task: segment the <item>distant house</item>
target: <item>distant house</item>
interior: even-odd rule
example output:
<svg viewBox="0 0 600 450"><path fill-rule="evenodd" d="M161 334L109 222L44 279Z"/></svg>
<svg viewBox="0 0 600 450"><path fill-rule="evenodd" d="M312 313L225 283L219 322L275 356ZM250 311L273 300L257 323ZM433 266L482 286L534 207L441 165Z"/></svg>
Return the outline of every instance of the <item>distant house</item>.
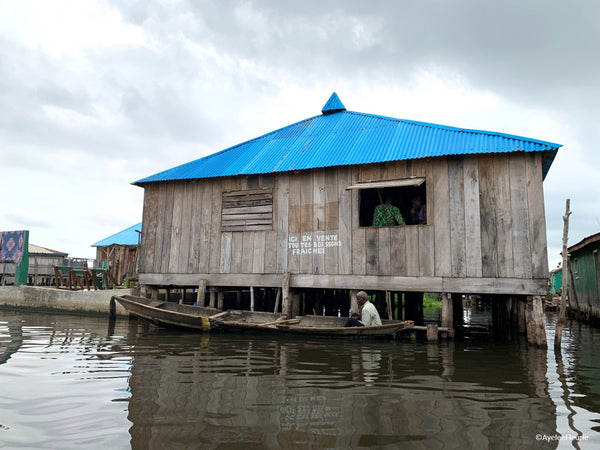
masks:
<svg viewBox="0 0 600 450"><path fill-rule="evenodd" d="M600 320L600 263L598 253L600 249L600 232L583 239L578 243L568 248L569 260L569 308L573 311L588 319Z"/></svg>
<svg viewBox="0 0 600 450"><path fill-rule="evenodd" d="M207 285L212 291L255 288L265 291L264 309L272 308L275 296L268 290L281 287L285 272L289 274L289 284L300 312L320 311L323 306L328 314L348 311L346 291L361 289L379 293L426 292L517 296L523 299L546 294L548 287L547 247L542 183L561 145L502 133L464 129L348 111L334 92L318 115L205 157L134 182L144 188L143 230L139 270L140 283L150 290L173 286L192 288ZM375 209L389 196L408 225L372 226ZM420 223L412 218L412 199L419 196L427 208Z"/></svg>
<svg viewBox="0 0 600 450"><path fill-rule="evenodd" d="M29 243L28 242L26 256L27 284L37 286L51 286L55 284L55 276L54 267L57 266L68 264L68 253L58 251ZM0 285L10 284L11 285L15 283L15 274L16 268L15 264L7 263L1 263Z"/></svg>
<svg viewBox="0 0 600 450"><path fill-rule="evenodd" d="M91 245L96 248L96 265L101 268L109 269L117 282L121 283L126 277L136 277L136 268L138 249L139 236L142 229L142 223L138 223Z"/></svg>
<svg viewBox="0 0 600 450"><path fill-rule="evenodd" d="M55 284L54 278L55 276L54 267L67 264L68 253L58 251L39 246L33 244L29 244L29 258L28 285L38 285L51 286Z"/></svg>

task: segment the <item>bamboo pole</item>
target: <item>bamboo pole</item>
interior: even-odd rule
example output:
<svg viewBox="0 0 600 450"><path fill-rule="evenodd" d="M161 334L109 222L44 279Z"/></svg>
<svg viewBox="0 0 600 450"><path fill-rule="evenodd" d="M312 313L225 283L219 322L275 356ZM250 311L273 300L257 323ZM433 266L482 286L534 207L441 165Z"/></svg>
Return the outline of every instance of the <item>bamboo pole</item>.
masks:
<svg viewBox="0 0 600 450"><path fill-rule="evenodd" d="M561 300L558 318L556 325L554 345L555 351L560 351L562 339L562 334L566 321L566 304L568 296L568 258L567 245L568 239L569 217L571 213L570 208L570 199L566 199L566 209L563 218L564 225L563 230L562 253L562 283Z"/></svg>

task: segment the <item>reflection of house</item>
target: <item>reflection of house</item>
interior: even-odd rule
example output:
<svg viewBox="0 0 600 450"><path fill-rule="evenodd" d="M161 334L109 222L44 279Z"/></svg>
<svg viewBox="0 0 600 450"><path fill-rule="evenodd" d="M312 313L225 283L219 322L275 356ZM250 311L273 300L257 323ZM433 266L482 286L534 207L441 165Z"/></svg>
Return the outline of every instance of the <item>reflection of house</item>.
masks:
<svg viewBox="0 0 600 450"><path fill-rule="evenodd" d="M600 233L598 233L587 237L578 243L568 248L569 260L569 305L570 309L579 313L588 319L593 318L600 321L600 263L598 253L600 249Z"/></svg>
<svg viewBox="0 0 600 450"><path fill-rule="evenodd" d="M281 287L289 272L291 311L321 311L322 305L329 314L348 311L348 290L365 289L372 293L425 292L519 296L541 296L547 293L548 274L543 189L542 184L560 145L501 133L462 129L348 111L334 93L318 115L211 155L136 181L144 190L143 234L139 281L151 290L171 286L187 288L209 285L211 294L221 288L248 287L263 290L265 309L272 308L276 297L267 290ZM375 208L389 194L409 225L371 227ZM424 225L411 222L411 197L420 195L427 207Z"/></svg>
<svg viewBox="0 0 600 450"><path fill-rule="evenodd" d="M97 265L101 268L108 268L118 283L122 282L125 277L136 277L136 270L137 252L139 236L142 228L142 222L132 226L93 244L92 246L97 248L96 255Z"/></svg>

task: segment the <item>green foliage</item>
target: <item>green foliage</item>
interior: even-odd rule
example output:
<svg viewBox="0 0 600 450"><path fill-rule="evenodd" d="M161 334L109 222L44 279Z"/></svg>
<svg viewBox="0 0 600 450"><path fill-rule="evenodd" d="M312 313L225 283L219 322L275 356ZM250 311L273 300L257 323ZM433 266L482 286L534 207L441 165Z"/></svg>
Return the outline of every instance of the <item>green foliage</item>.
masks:
<svg viewBox="0 0 600 450"><path fill-rule="evenodd" d="M440 294L425 293L424 295L423 302L423 308L440 309L442 308L442 304L440 296Z"/></svg>

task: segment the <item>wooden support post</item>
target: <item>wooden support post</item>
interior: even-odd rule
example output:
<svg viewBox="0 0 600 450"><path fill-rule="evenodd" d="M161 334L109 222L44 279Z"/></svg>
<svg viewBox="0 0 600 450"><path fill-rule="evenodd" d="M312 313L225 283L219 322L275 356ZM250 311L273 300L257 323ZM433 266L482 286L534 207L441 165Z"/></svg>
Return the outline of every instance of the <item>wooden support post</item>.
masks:
<svg viewBox="0 0 600 450"><path fill-rule="evenodd" d="M279 308L279 305L281 297L281 288L277 288L276 301L275 299L274 313L277 313Z"/></svg>
<svg viewBox="0 0 600 450"><path fill-rule="evenodd" d="M357 291L353 290L352 292L351 290L350 310L350 313L354 312L359 313L360 313L356 295Z"/></svg>
<svg viewBox="0 0 600 450"><path fill-rule="evenodd" d="M196 301L197 305L202 307L205 306L205 300L206 292L207 280L203 279L199 282Z"/></svg>
<svg viewBox="0 0 600 450"><path fill-rule="evenodd" d="M212 308L216 308L216 290L212 288L210 289L209 298L209 306Z"/></svg>
<svg viewBox="0 0 600 450"><path fill-rule="evenodd" d="M453 330L453 304L452 297L447 294L449 293L443 293L441 298L442 302L442 309L441 326L446 328L449 330ZM453 332L443 332L443 337L453 337Z"/></svg>
<svg viewBox="0 0 600 450"><path fill-rule="evenodd" d="M217 309L222 310L224 309L224 292L219 288L212 288L216 290L217 300Z"/></svg>
<svg viewBox="0 0 600 450"><path fill-rule="evenodd" d="M290 271L285 270L283 275L282 292L282 313L287 319L291 318L290 291Z"/></svg>
<svg viewBox="0 0 600 450"><path fill-rule="evenodd" d="M391 293L388 291L386 291L385 294L386 300L386 304L388 315L388 319L393 320L393 313L391 299Z"/></svg>
<svg viewBox="0 0 600 450"><path fill-rule="evenodd" d="M541 296L533 296L528 298L526 306L526 316L527 338L529 344L542 348L547 347L547 343L545 331L545 323L543 301Z"/></svg>
<svg viewBox="0 0 600 450"><path fill-rule="evenodd" d="M563 222L562 257L562 286L560 306L558 317L556 324L554 346L555 350L561 350L562 334L566 321L566 308L567 296L569 292L568 285L568 277L570 268L568 262L568 249L567 245L568 241L569 217L571 213L570 208L570 199L567 199L565 213L563 216Z"/></svg>
<svg viewBox="0 0 600 450"><path fill-rule="evenodd" d="M250 311L254 311L255 309L255 305L254 290L253 286L250 286Z"/></svg>
<svg viewBox="0 0 600 450"><path fill-rule="evenodd" d="M435 324L428 324L427 327L427 340L430 342L438 341L438 326Z"/></svg>
<svg viewBox="0 0 600 450"><path fill-rule="evenodd" d="M519 296L517 302L517 316L519 332L521 335L525 335L527 331L526 324L526 310L525 312L526 304L526 298L522 296Z"/></svg>
<svg viewBox="0 0 600 450"><path fill-rule="evenodd" d="M290 314L292 318L296 317L300 314L301 298L301 294L297 292L290 292Z"/></svg>

